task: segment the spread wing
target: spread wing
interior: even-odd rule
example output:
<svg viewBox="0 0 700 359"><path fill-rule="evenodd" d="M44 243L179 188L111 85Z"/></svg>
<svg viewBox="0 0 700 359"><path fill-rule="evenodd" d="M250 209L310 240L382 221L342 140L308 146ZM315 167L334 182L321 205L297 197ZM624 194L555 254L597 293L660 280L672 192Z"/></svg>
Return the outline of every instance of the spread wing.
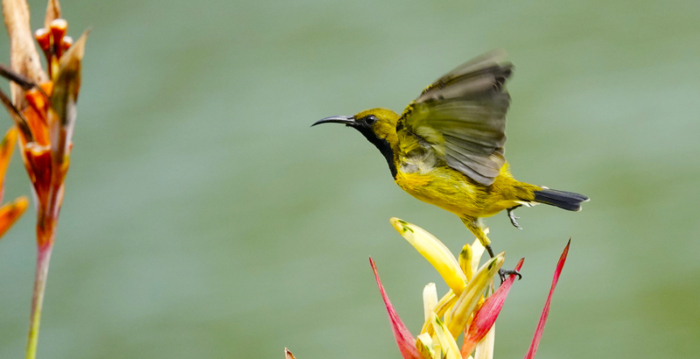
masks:
<svg viewBox="0 0 700 359"><path fill-rule="evenodd" d="M505 162L504 145L506 140L505 129L505 116L510 103L510 97L505 88L505 83L512 73L513 66L509 63L499 64L499 60L505 55L501 52L491 52L465 63L428 86L416 100L407 107L397 124L397 132L400 143L418 143L423 147L431 146L436 156L452 168L466 175L475 181L484 185L491 185ZM413 148L401 148L408 154Z"/></svg>

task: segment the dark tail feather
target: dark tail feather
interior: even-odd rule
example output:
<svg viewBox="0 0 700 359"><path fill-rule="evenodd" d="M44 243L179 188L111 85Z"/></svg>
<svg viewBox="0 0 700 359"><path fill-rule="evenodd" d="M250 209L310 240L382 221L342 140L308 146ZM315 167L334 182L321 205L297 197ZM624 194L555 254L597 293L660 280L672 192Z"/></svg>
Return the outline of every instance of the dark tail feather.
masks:
<svg viewBox="0 0 700 359"><path fill-rule="evenodd" d="M555 206L570 211L581 211L581 203L589 201L589 198L583 195L575 193L544 188L543 190L533 192L535 196L534 202L542 203Z"/></svg>

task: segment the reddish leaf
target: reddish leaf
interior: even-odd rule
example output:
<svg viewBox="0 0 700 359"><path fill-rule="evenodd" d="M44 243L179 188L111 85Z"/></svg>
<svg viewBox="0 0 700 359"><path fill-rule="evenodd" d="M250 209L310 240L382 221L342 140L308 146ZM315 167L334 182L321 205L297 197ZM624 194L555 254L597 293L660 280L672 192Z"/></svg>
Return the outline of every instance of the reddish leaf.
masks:
<svg viewBox="0 0 700 359"><path fill-rule="evenodd" d="M29 200L24 196L17 199L12 203L0 207L0 237L2 237L5 233L21 216L28 207Z"/></svg>
<svg viewBox="0 0 700 359"><path fill-rule="evenodd" d="M381 294L387 310L393 333L401 354L404 359L422 359L415 345L415 339L403 323L394 309L381 283L375 263L370 256L370 263L374 273L375 278Z"/></svg>
<svg viewBox="0 0 700 359"><path fill-rule="evenodd" d="M551 288L542 313L534 336L530 347L524 359L534 359L539 343L543 334L543 332L548 316L552 296L557 284L568 254L571 240L570 238L569 241L560 258L555 271Z"/></svg>
<svg viewBox="0 0 700 359"><path fill-rule="evenodd" d="M515 274L511 274L508 279L504 282L494 294L487 298L479 310L475 313L474 318L465 335L465 339L461 351L462 357L467 358L475 348L477 344L489 331L495 322L504 304L505 300L514 281L516 276ZM515 270L519 271L524 263L524 257L518 263Z"/></svg>

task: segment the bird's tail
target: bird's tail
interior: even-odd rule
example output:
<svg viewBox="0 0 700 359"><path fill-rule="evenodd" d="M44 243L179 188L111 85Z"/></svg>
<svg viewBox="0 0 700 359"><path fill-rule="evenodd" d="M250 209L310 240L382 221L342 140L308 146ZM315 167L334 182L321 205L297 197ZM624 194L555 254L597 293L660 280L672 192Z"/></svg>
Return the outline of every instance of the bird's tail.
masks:
<svg viewBox="0 0 700 359"><path fill-rule="evenodd" d="M577 193L555 190L544 187L540 190L534 191L534 202L546 204L554 206L571 211L581 211L581 203L589 201L588 197Z"/></svg>

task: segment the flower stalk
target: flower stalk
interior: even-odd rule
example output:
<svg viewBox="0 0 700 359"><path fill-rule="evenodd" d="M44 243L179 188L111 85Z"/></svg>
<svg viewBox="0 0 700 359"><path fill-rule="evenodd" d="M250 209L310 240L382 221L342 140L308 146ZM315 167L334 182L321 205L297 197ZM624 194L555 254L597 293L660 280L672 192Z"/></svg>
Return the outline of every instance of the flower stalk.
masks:
<svg viewBox="0 0 700 359"><path fill-rule="evenodd" d="M37 258L35 280L32 299L30 318L30 324L26 354L26 359L32 359L36 358L36 354L38 343L39 330L45 290L51 254L53 246L50 245L43 248L39 248Z"/></svg>
<svg viewBox="0 0 700 359"><path fill-rule="evenodd" d="M31 307L29 337L27 347L27 359L34 359L36 355L40 322L51 254L55 240L60 210L63 201L65 177L69 168L73 129L75 124L78 95L81 83L81 69L87 31L75 42L67 35L68 22L62 19L59 0L49 0L43 28L36 31L33 37L29 24L29 11L26 0L3 0L3 13L10 40L11 67L0 66L0 74L11 81L11 100L0 90L0 99L18 129L21 154L32 185L37 211L36 237L38 245L35 281ZM35 39L45 56L47 71L43 70L35 44Z"/></svg>

